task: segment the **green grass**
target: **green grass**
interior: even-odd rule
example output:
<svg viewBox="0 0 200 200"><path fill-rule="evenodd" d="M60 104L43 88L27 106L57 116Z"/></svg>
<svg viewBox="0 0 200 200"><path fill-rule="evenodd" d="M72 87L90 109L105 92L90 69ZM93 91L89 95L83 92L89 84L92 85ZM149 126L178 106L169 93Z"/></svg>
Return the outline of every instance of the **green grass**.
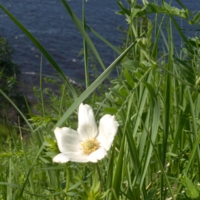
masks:
<svg viewBox="0 0 200 200"><path fill-rule="evenodd" d="M83 12L82 21L77 17L66 1L62 0L63 6L82 35L83 39L83 45L86 89L83 91L78 89L69 83L64 74L52 57L37 40L10 12L0 5L1 11L6 13L11 19L27 36L48 60L64 81L60 84L60 93L56 95L48 89L43 88L42 81L42 61L40 66L41 76L40 91L37 96L38 102L36 106L37 115L31 112L26 116L1 89L0 94L8 101L24 120L25 124L21 125L19 121L15 128L10 124L1 124L0 137L0 199L88 199L92 200L102 199L106 200L171 199L200 199L199 181L200 175L200 127L199 62L200 58L199 49L200 38L187 38L182 31L176 20L180 18L191 24L198 23L199 13L194 16L178 1L183 9L174 8L162 1L161 5L154 3L138 5L136 1L124 5L119 1L119 14L123 15L128 23L123 48L116 48L86 24L84 9L87 5L83 4ZM53 132L54 128L65 126L77 129L77 114L76 110L81 102L87 103L93 106L97 122L106 112L115 116L120 125L111 149L106 157L97 164L89 163L82 164L70 162L65 164L54 164L51 159L59 152ZM106 43L113 51L119 55L108 67L104 66L103 62L87 32L89 30ZM91 52L104 71L91 83L89 76L89 56ZM177 49L174 44L173 32L177 30L183 42L183 48ZM112 80L108 75L117 67L120 74ZM148 13L155 17L155 21L148 20ZM163 48L158 52L158 45ZM48 102L43 98L48 95ZM105 83L104 80L109 80L109 84Z"/></svg>

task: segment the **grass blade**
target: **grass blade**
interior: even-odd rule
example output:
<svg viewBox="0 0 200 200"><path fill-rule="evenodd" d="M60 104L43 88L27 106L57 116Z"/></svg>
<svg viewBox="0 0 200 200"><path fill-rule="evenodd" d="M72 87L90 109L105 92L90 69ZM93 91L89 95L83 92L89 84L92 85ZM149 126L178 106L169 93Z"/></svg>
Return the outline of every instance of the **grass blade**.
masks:
<svg viewBox="0 0 200 200"><path fill-rule="evenodd" d="M74 111L91 93L106 79L110 73L125 56L136 43L137 42L134 42L110 65L94 82L82 93L68 109L60 119L55 125L54 128L60 126Z"/></svg>
<svg viewBox="0 0 200 200"><path fill-rule="evenodd" d="M65 0L62 0L62 2L67 11L72 19L74 23L77 27L80 32L84 38L88 45L91 49L97 59L103 70L105 70L105 66L99 54L90 38L86 32L83 24L82 23L75 14L72 10L68 4Z"/></svg>

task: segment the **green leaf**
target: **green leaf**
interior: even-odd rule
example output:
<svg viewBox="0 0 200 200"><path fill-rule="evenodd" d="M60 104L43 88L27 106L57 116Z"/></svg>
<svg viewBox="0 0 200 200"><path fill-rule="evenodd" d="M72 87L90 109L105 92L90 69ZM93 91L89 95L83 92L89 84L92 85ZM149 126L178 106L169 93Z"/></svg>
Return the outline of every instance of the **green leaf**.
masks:
<svg viewBox="0 0 200 200"><path fill-rule="evenodd" d="M104 112L108 114L115 115L117 113L118 109L110 107L106 107L105 109L104 107Z"/></svg>
<svg viewBox="0 0 200 200"><path fill-rule="evenodd" d="M118 91L120 95L124 96L122 97L127 97L129 95L129 91L127 91L127 89L123 86L122 85L119 89L119 91Z"/></svg>
<svg viewBox="0 0 200 200"><path fill-rule="evenodd" d="M190 25L194 24L199 21L200 17L200 11L195 15L193 20L189 20L189 24L192 24Z"/></svg>
<svg viewBox="0 0 200 200"><path fill-rule="evenodd" d="M121 143L120 150L114 173L112 187L114 191L114 193L112 193L112 198L110 199L115 199L115 196L119 197L121 184L122 174L123 165L124 149L125 137L125 133L124 133Z"/></svg>
<svg viewBox="0 0 200 200"><path fill-rule="evenodd" d="M124 68L130 70L128 71L133 71L134 70L140 66L140 62L136 60L126 60L126 61L122 63L122 65Z"/></svg>
<svg viewBox="0 0 200 200"><path fill-rule="evenodd" d="M120 14L126 15L130 16L131 12L131 10L126 9L120 1L118 1L118 5L121 9L122 10L117 12Z"/></svg>
<svg viewBox="0 0 200 200"><path fill-rule="evenodd" d="M135 86L134 81L131 75L128 70L124 70L124 76L128 84L131 88L135 88L133 87Z"/></svg>
<svg viewBox="0 0 200 200"><path fill-rule="evenodd" d="M176 60L180 63L179 67L181 74L182 72L183 79L184 79L189 83L192 85L195 85L196 80L196 76L193 68L187 64L187 61L183 60L181 60L177 58Z"/></svg>
<svg viewBox="0 0 200 200"><path fill-rule="evenodd" d="M169 13L170 14L176 15L183 18L187 19L188 17L188 11L183 9L181 9L181 10L175 7L170 6L170 5L165 2L164 3L164 7Z"/></svg>
<svg viewBox="0 0 200 200"><path fill-rule="evenodd" d="M182 184L185 188L186 195L191 198L194 199L199 197L199 190L195 184L186 176L182 176L180 180Z"/></svg>
<svg viewBox="0 0 200 200"><path fill-rule="evenodd" d="M175 7L171 6L165 2L164 1L164 6L159 6L158 4L149 2L149 3L145 5L143 9L142 9L138 12L136 13L138 14L133 17L140 17L144 15L155 13L156 14L160 13L165 14L177 16L185 19L188 19L188 10L186 9L179 9Z"/></svg>

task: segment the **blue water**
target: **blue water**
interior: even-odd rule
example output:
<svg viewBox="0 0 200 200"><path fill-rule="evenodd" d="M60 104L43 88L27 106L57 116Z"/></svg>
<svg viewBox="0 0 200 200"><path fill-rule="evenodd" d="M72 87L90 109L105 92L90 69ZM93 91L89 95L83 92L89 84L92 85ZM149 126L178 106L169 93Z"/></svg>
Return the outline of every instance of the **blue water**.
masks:
<svg viewBox="0 0 200 200"><path fill-rule="evenodd" d="M67 76L79 82L84 79L84 69L82 59L82 57L78 57L79 52L81 51L83 42L80 34L67 13L60 0L1 0L0 3L4 6L29 30L41 43L52 56ZM89 26L90 26L114 45L118 46L122 44L121 38L123 35L118 29L119 26L125 27L126 23L125 18L114 13L119 10L116 0L88 0L85 5L86 13L86 20ZM14 23L10 19L1 9L0 11L0 36L6 37L11 45L15 50L13 57L13 61L20 65L22 72L39 72L40 68L41 53L37 49ZM97 49L104 62L105 66L109 66L116 56L114 52L102 42L94 36L90 34L91 38L94 42ZM200 1L196 0L183 0L182 2L192 11L198 11L200 8ZM81 0L69 0L68 2L78 17L81 17ZM44 73L52 75L56 73L53 68L44 57L42 63ZM196 32L191 30L186 32L188 36L195 36ZM183 28L190 28L186 23ZM177 37L177 44L180 42ZM173 5L177 5L175 2ZM91 73L93 73L91 68Z"/></svg>

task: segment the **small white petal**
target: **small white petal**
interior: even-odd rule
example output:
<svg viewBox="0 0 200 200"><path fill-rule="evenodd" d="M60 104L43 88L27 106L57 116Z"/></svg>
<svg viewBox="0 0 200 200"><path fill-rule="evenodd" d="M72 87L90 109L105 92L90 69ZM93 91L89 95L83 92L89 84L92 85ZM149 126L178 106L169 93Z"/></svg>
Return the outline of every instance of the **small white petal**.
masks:
<svg viewBox="0 0 200 200"><path fill-rule="evenodd" d="M118 123L115 119L115 117L108 114L106 114L100 119L99 126L99 134L97 138L97 139L100 143L103 148L107 151L109 150L111 146L115 135L116 135L118 128L119 124Z"/></svg>
<svg viewBox="0 0 200 200"><path fill-rule="evenodd" d="M65 156L65 153L61 153L57 155L53 158L53 162L60 163L65 163L71 160L69 158L66 154Z"/></svg>
<svg viewBox="0 0 200 200"><path fill-rule="evenodd" d="M77 131L74 130L66 127L60 128L57 127L54 131L55 136L57 141L58 147L60 151L61 152L78 151L80 151L80 140L81 140L77 132Z"/></svg>
<svg viewBox="0 0 200 200"><path fill-rule="evenodd" d="M94 114L92 109L89 105L85 104L86 105L80 104L78 114L78 128L77 130L80 136L85 139L97 137L96 136L98 132L97 127L95 120Z"/></svg>
<svg viewBox="0 0 200 200"><path fill-rule="evenodd" d="M100 148L90 154L89 156L88 154L88 161L91 162L95 163L99 161L97 160L100 160L104 158L107 154L106 150L102 148Z"/></svg>
<svg viewBox="0 0 200 200"><path fill-rule="evenodd" d="M65 153L61 153L57 155L53 158L53 162L62 163L64 163L70 161L84 163L88 162L88 156L83 154L81 153L83 152L63 152Z"/></svg>

